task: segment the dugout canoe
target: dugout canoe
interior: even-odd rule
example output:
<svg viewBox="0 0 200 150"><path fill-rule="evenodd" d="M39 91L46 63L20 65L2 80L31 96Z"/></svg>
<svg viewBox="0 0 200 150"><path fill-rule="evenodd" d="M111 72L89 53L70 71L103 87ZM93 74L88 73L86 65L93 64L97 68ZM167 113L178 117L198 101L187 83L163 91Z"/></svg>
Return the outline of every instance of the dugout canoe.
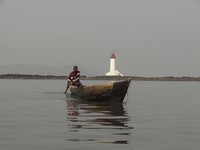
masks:
<svg viewBox="0 0 200 150"><path fill-rule="evenodd" d="M97 100L104 101L111 100L121 102L123 101L126 94L129 86L131 82L131 79L127 79L127 80L118 81L105 83L104 84L94 85L85 85L82 87L70 86L71 96L74 97L86 100L93 100L93 101Z"/></svg>

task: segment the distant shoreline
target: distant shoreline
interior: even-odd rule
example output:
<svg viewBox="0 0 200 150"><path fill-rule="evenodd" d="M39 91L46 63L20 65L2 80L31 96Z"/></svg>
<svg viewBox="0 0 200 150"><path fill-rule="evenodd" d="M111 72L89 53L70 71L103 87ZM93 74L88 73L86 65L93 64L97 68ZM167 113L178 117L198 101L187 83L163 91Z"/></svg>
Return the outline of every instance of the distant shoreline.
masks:
<svg viewBox="0 0 200 150"><path fill-rule="evenodd" d="M175 77L171 76L165 77L149 77L131 76L93 76L89 77L85 76L81 76L80 79L83 80L121 80L125 79L130 78L133 80L138 81L200 81L200 77ZM63 76L49 75L38 75L20 74L2 74L1 76L0 74L0 79L36 79L55 80L66 80L67 78L67 76Z"/></svg>

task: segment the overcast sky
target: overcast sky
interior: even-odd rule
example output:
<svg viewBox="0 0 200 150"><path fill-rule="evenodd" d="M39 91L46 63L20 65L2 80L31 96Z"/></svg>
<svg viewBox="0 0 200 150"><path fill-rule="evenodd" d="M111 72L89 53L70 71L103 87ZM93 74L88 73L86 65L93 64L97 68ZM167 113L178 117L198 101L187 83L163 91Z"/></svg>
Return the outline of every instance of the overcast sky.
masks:
<svg viewBox="0 0 200 150"><path fill-rule="evenodd" d="M200 0L0 0L0 65L23 64L31 64L61 67L68 65L80 65L85 67L91 72L96 69L101 70L100 75L103 75L109 71L109 57L114 50L116 54L116 67L123 75L146 76L200 76Z"/></svg>

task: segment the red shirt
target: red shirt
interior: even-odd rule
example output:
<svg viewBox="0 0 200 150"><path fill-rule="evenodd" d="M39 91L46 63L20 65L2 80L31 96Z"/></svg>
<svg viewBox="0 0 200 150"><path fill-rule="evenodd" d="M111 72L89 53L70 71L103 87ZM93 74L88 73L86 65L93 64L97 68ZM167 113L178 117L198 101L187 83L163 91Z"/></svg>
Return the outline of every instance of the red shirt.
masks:
<svg viewBox="0 0 200 150"><path fill-rule="evenodd" d="M68 77L68 81L70 81L72 85L76 85L80 83L79 76L80 78L80 71L74 71L70 73Z"/></svg>

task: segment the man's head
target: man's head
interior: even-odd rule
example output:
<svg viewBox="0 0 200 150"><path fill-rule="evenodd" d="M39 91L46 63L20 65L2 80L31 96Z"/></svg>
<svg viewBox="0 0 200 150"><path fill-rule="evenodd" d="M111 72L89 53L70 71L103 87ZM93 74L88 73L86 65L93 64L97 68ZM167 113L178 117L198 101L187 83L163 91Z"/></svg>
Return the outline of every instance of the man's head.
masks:
<svg viewBox="0 0 200 150"><path fill-rule="evenodd" d="M76 67L75 65L73 68L74 71L77 71L78 69L77 65Z"/></svg>

